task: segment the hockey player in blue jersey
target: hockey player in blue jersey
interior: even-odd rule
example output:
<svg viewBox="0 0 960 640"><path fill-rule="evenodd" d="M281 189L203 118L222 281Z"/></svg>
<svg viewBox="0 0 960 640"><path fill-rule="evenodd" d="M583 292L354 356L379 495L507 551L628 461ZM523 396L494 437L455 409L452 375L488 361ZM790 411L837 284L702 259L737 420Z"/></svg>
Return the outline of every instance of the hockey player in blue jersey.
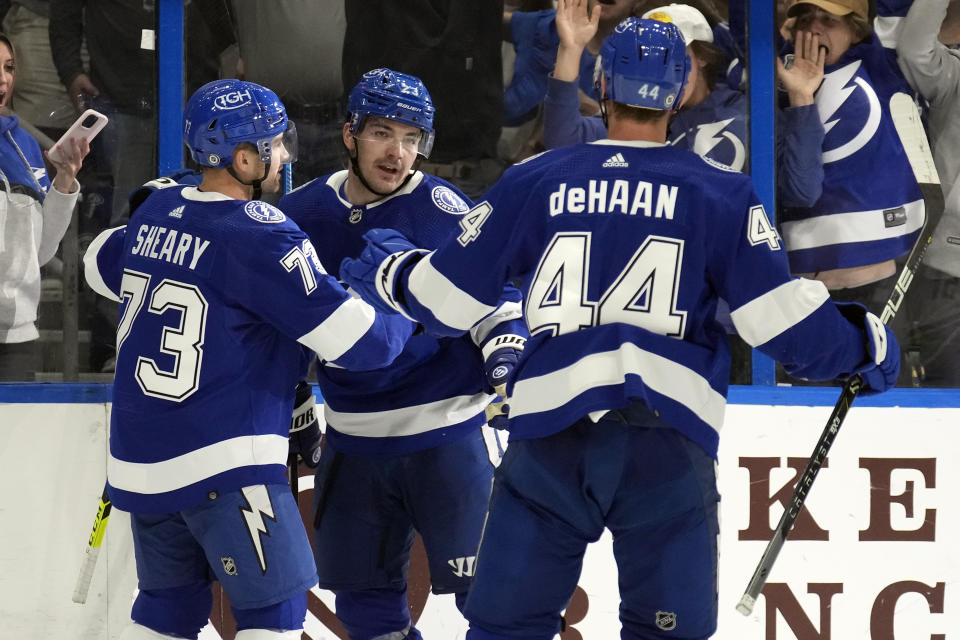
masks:
<svg viewBox="0 0 960 640"><path fill-rule="evenodd" d="M713 30L702 12L695 7L687 4L672 4L648 9L643 16L676 24L684 36L691 59L690 94L682 109L675 112L668 130L668 144L696 152L742 172L747 161L746 145L746 101L743 92L728 85L724 74L730 63L725 52L714 44L715 33L726 32L722 25ZM605 124L599 116L581 117L576 104L575 89L577 77L581 72L577 65L584 46L597 31L597 7L588 15L586 0L560 0L556 14L556 24L560 39L555 67L550 77L544 105L544 145L549 149L581 142L590 142L606 136Z"/></svg>
<svg viewBox="0 0 960 640"><path fill-rule="evenodd" d="M92 242L84 258L86 281L97 292L120 303L107 485L114 507L130 512L140 592L121 640L196 639L211 610L211 580L219 580L233 607L240 640L300 639L306 608L306 592L317 580L308 538L286 480L287 438L296 387L312 351L341 367L360 369L382 367L396 357L415 325L399 316L384 316L350 295L323 269L307 236L277 209L255 198L261 193L278 190L280 164L295 160L296 130L274 92L253 83L225 79L202 86L185 105L183 139L204 175L199 187L169 184L146 197L127 226L104 231Z"/></svg>
<svg viewBox="0 0 960 640"><path fill-rule="evenodd" d="M723 331L714 318L718 296L728 300L739 335L800 377L828 379L859 373L875 393L893 385L899 366L899 349L894 335L859 304L834 305L821 282L791 278L782 244L756 195L750 178L684 150L664 146L670 107L681 98L690 63L679 30L670 23L632 19L622 23L601 49L603 98L610 138L547 152L509 169L462 221L460 233L435 251L397 250L403 241L393 232L372 230L360 259L343 261L340 276L374 304L416 318L433 334L458 335L495 309L503 282L520 280L530 337L510 384L510 444L498 469L466 610L470 640L550 640L561 630L561 613L574 593L587 545L609 528L619 572L621 639L707 638L716 630L718 501L714 467L725 408L729 358Z"/></svg>
<svg viewBox="0 0 960 640"><path fill-rule="evenodd" d="M428 557L433 593L453 594L461 607L468 588L487 505L493 472L482 433L493 388L504 384L527 335L521 316L520 295L514 287L502 287L495 310L467 335L450 338L415 335L392 366L368 372L348 371L322 360L316 377L325 402L326 442L316 475L315 499L317 503L314 538L320 587L336 591L336 613L353 640L392 637L420 638L411 623L406 598L406 580L414 531L420 533ZM433 139L434 108L426 87L417 77L387 69L369 70L349 94L343 140L350 157L350 169L315 179L281 198L278 206L309 235L323 264L338 265L342 259L357 257L365 245L363 232L376 227L392 227L424 247L433 248L459 232L462 218L472 204L458 189L445 181L415 169L421 158L428 157ZM494 423L505 422L505 415L492 415Z"/></svg>

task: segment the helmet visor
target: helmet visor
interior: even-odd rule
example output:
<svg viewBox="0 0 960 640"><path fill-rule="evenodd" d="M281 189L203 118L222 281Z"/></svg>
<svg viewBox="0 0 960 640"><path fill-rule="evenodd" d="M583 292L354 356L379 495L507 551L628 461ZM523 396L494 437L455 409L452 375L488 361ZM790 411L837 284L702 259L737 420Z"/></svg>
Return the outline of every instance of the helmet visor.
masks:
<svg viewBox="0 0 960 640"><path fill-rule="evenodd" d="M405 152L410 153L417 153L425 158L429 157L433 145L434 137L434 131L427 131L409 123L396 118L377 117L367 119L364 126L358 127L359 131L355 135L355 139L379 144L397 146ZM404 130L399 130L388 121L393 121L405 125Z"/></svg>
<svg viewBox="0 0 960 640"><path fill-rule="evenodd" d="M258 141L258 145L260 158L265 164L270 164L274 162L281 164L291 164L297 160L298 152L298 139L296 127L293 121L288 120L287 129L282 133L270 139Z"/></svg>

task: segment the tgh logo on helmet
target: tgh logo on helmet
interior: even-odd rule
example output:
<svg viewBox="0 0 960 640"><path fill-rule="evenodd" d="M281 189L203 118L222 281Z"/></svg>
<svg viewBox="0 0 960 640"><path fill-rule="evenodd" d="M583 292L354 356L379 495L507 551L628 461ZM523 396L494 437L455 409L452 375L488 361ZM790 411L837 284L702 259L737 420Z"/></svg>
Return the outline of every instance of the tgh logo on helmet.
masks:
<svg viewBox="0 0 960 640"><path fill-rule="evenodd" d="M214 108L221 110L230 110L245 106L252 102L252 97L249 90L244 89L230 92L216 97L214 101Z"/></svg>

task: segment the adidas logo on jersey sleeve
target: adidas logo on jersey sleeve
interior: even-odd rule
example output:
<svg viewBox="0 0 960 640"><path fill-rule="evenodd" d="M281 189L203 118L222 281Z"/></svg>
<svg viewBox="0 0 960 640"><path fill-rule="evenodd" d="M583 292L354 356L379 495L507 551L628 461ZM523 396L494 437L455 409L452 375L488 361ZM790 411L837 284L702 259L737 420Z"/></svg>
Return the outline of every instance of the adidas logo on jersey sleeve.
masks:
<svg viewBox="0 0 960 640"><path fill-rule="evenodd" d="M622 155L621 153L617 153L606 160L602 165L603 168L624 168L629 167L629 164Z"/></svg>

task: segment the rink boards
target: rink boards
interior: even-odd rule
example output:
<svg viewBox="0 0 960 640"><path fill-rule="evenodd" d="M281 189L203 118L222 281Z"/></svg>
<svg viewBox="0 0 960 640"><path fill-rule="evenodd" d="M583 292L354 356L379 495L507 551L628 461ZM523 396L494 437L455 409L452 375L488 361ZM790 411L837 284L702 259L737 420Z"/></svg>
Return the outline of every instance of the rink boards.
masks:
<svg viewBox="0 0 960 640"><path fill-rule="evenodd" d="M718 481L722 497L719 638L750 640L911 640L948 639L960 629L960 435L960 392L897 390L874 401L864 400L850 411L794 530L751 617L744 617L733 610L777 521L793 481L807 460L836 398L835 389L733 389L721 441ZM0 476L6 489L0 512L4 544L0 546L0 619L4 620L1 637L22 638L72 637L81 640L114 640L127 619L137 584L126 514L113 511L87 605L73 604L70 597L104 480L109 390L98 386L0 385ZM590 547L578 589L566 613L568 628L562 640L618 638L616 575L609 536ZM411 607L425 638L462 639L466 628L450 597L429 595L425 562L419 545L414 552L410 584ZM313 592L305 631L312 640L343 638L334 617L332 593ZM232 620L215 610L201 639L232 638ZM313 480L303 466L300 484L302 513L309 518ZM497 460L496 445L489 437L492 460Z"/></svg>

